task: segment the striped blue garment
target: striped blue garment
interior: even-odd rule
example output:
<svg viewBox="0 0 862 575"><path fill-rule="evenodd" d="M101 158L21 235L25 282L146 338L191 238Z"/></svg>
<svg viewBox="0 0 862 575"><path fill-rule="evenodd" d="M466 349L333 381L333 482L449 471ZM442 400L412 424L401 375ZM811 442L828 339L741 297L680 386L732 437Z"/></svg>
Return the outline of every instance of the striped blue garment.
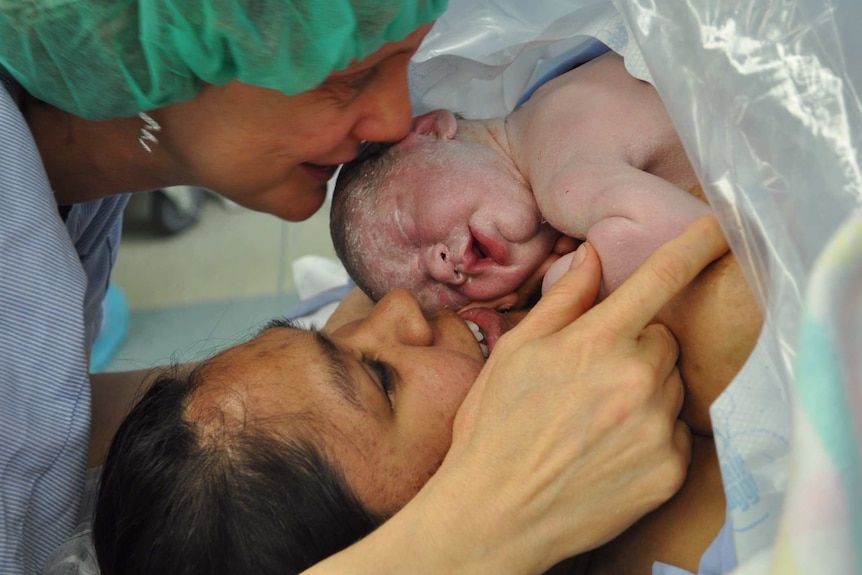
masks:
<svg viewBox="0 0 862 575"><path fill-rule="evenodd" d="M0 574L40 573L47 555L67 538L75 526L85 473L90 420L90 397L86 353L96 337L101 319L101 305L119 240L122 212L128 197L121 195L74 206L62 219L34 142L18 105L19 87L7 77L0 75L0 272L0 492Z"/></svg>

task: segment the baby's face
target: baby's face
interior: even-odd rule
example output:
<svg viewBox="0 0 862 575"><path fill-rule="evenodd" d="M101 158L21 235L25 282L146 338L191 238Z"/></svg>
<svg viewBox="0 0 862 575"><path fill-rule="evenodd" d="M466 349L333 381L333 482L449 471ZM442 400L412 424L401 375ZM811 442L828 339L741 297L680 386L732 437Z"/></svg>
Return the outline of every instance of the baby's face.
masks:
<svg viewBox="0 0 862 575"><path fill-rule="evenodd" d="M367 206L351 225L354 241L360 242L361 266L377 294L384 294L398 287L414 292L424 309L457 309L471 302L493 302L512 293L532 275L547 258L559 234L543 222L530 189L505 161L483 146L467 141L430 138L419 142L425 136L411 134L405 142L392 148L389 153L398 155L398 167L386 181L373 205Z"/></svg>

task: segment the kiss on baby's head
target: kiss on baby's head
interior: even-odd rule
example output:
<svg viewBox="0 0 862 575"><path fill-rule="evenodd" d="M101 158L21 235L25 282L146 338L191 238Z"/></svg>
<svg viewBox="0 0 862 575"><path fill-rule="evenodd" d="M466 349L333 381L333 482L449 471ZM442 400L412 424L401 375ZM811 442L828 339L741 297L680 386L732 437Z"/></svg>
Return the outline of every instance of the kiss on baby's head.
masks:
<svg viewBox="0 0 862 575"><path fill-rule="evenodd" d="M481 136L468 121L457 122L447 111L437 111L416 118L412 134L395 145L373 145L354 161L344 166L337 180L332 206L331 230L336 250L351 277L374 301L394 288L405 288L416 294L424 308L458 308L474 300L502 306L501 299L509 298L546 261L559 234L544 224L528 185L507 158L481 142Z"/></svg>

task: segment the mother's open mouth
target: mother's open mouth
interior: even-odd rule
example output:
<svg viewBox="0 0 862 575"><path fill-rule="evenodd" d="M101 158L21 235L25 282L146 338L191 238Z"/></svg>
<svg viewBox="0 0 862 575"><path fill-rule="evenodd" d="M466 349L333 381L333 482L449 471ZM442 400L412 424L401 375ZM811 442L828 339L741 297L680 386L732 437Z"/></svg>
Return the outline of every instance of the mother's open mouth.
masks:
<svg viewBox="0 0 862 575"><path fill-rule="evenodd" d="M469 320L465 320L465 322L470 329L479 345L480 349L482 352L483 356L487 359L489 355L489 349L487 344L485 340L485 334L481 330L477 324Z"/></svg>
<svg viewBox="0 0 862 575"><path fill-rule="evenodd" d="M496 343L506 330L506 324L501 314L495 310L490 308L477 307L459 312L459 316L467 323L476 339L484 357L487 358L493 350Z"/></svg>

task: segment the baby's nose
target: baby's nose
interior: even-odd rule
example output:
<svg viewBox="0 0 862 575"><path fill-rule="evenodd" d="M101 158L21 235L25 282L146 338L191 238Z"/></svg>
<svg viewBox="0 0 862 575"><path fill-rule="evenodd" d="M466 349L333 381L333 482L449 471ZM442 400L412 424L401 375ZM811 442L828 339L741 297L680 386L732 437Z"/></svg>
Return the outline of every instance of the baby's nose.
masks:
<svg viewBox="0 0 862 575"><path fill-rule="evenodd" d="M437 243L426 256L426 266L431 277L440 282L452 285L461 285L466 282L467 276L462 270L460 264L456 262L451 250L445 244Z"/></svg>

